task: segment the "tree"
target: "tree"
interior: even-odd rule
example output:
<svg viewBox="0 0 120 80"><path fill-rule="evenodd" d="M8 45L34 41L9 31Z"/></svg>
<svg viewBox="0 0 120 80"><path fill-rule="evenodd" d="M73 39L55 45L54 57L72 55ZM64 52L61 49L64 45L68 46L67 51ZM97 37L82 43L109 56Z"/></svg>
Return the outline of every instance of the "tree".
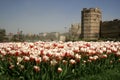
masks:
<svg viewBox="0 0 120 80"><path fill-rule="evenodd" d="M24 34L23 36L22 31L18 31L20 32L17 32L17 34L14 34L12 38L12 41L19 42L25 41L24 40Z"/></svg>
<svg viewBox="0 0 120 80"><path fill-rule="evenodd" d="M6 30L4 29L0 29L0 42L1 42L5 41L6 37Z"/></svg>

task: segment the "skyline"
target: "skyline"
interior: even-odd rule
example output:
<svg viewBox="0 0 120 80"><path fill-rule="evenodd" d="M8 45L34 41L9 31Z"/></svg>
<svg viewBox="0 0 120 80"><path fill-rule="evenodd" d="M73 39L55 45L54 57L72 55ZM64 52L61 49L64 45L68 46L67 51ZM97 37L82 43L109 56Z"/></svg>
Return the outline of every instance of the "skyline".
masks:
<svg viewBox="0 0 120 80"><path fill-rule="evenodd" d="M23 31L24 34L28 33L37 34L43 32L65 32L65 27L67 27L67 32L69 27L72 27L69 25L77 23L81 23L81 12L83 8L100 8L102 13L102 21L107 21L115 19L120 19L120 9L119 11L120 0L112 0L108 1L102 0L98 1L94 0L57 0L20 0L0 0L0 28L5 28L7 33L13 32L11 33L17 33L18 29Z"/></svg>

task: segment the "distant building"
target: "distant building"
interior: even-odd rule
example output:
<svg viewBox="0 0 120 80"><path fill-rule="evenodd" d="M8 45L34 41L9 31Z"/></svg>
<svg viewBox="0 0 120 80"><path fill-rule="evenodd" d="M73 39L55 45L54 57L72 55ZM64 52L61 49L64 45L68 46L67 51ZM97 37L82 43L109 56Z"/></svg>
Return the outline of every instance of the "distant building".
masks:
<svg viewBox="0 0 120 80"><path fill-rule="evenodd" d="M80 35L81 33L81 24L79 23L75 23L77 24L71 24L71 28L70 28L69 32L71 32L71 34Z"/></svg>
<svg viewBox="0 0 120 80"><path fill-rule="evenodd" d="M102 17L101 12L99 8L92 8L86 9L88 8L83 8L83 10L81 12L81 37L86 40L90 39L88 40L97 39L99 38L100 29L101 17L101 15Z"/></svg>
<svg viewBox="0 0 120 80"><path fill-rule="evenodd" d="M120 20L116 19L112 21L106 21L102 22L100 32L100 37L103 38L120 38Z"/></svg>
<svg viewBox="0 0 120 80"><path fill-rule="evenodd" d="M60 33L58 32L52 32L48 33L39 33L40 40L49 41L58 41L59 39Z"/></svg>
<svg viewBox="0 0 120 80"><path fill-rule="evenodd" d="M66 39L67 38L63 35L61 35L59 39L59 41L65 41Z"/></svg>
<svg viewBox="0 0 120 80"><path fill-rule="evenodd" d="M9 33L7 36L9 41L12 40L12 39L14 35L13 33Z"/></svg>
<svg viewBox="0 0 120 80"><path fill-rule="evenodd" d="M75 39L80 37L81 33L81 24L79 23L75 23L77 24L71 24L71 26L69 30L70 37Z"/></svg>

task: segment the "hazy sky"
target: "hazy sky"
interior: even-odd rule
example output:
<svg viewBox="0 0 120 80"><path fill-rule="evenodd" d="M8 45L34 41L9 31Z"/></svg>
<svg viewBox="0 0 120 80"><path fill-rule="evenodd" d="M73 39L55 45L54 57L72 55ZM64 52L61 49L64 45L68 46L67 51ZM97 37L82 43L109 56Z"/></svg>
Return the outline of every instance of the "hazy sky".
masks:
<svg viewBox="0 0 120 80"><path fill-rule="evenodd" d="M16 33L18 29L23 31L23 33L35 33L37 34L43 32L63 32L65 31L65 27L69 28L72 23L80 23L81 21L81 10L84 8L93 8L97 7L101 9L102 13L102 19L103 21L107 20L120 19L120 0L0 0L0 28L2 28L6 29L7 33L11 32Z"/></svg>

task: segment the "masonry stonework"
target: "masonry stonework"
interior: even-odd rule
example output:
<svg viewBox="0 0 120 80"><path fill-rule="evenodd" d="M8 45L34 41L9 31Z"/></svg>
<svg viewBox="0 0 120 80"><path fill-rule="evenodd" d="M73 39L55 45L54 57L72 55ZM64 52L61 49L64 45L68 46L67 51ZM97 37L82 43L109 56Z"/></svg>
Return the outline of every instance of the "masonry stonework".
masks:
<svg viewBox="0 0 120 80"><path fill-rule="evenodd" d="M87 40L98 39L99 37L100 30L101 16L101 10L98 8L92 8L86 9L88 8L83 8L83 10L81 12L81 36L82 38Z"/></svg>

